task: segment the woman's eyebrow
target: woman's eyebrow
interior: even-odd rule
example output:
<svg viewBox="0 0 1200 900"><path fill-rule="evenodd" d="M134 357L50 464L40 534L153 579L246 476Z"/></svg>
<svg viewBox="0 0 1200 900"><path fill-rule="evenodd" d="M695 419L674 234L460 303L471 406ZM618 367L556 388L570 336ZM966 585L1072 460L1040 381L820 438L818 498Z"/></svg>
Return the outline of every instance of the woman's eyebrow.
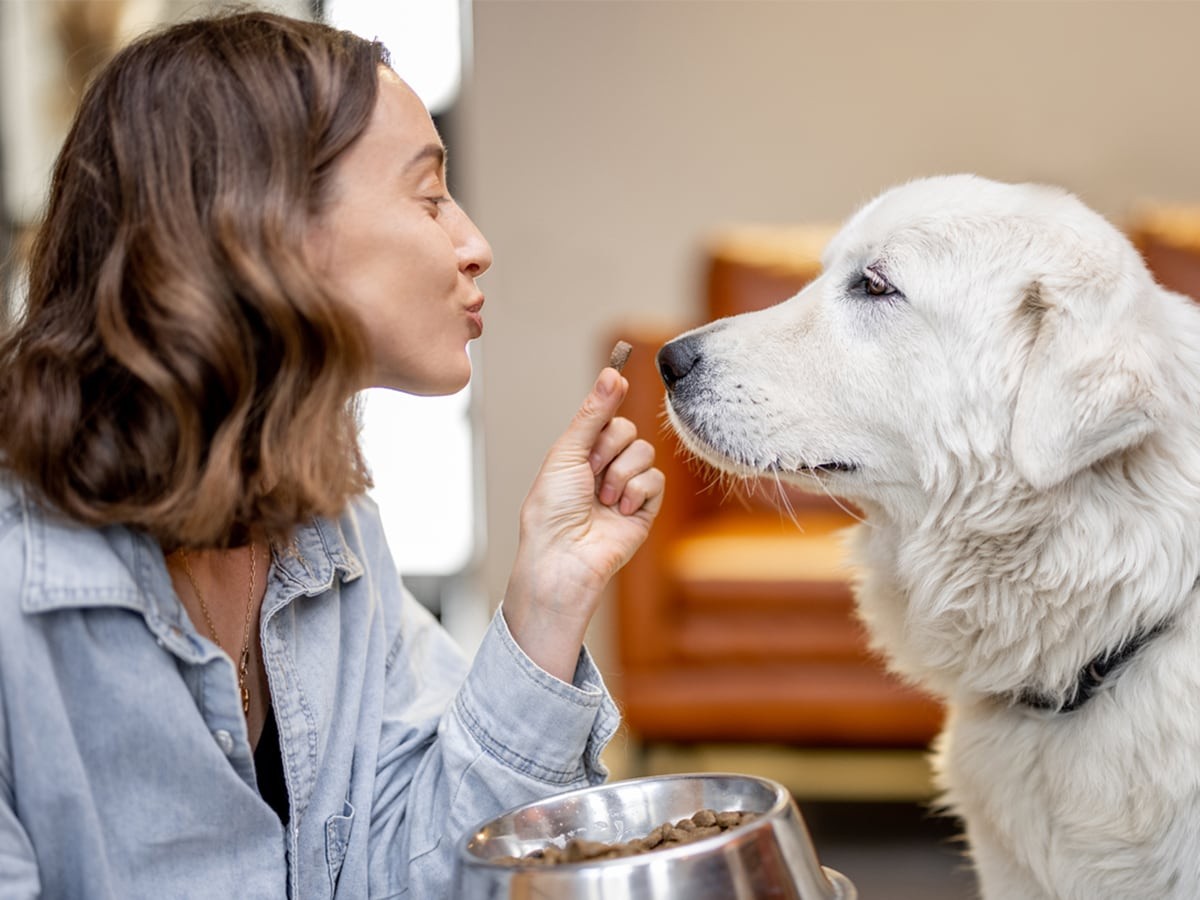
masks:
<svg viewBox="0 0 1200 900"><path fill-rule="evenodd" d="M444 145L431 143L423 147L404 164L403 172L407 173L427 160L435 160L439 171L445 166L445 159L446 155Z"/></svg>

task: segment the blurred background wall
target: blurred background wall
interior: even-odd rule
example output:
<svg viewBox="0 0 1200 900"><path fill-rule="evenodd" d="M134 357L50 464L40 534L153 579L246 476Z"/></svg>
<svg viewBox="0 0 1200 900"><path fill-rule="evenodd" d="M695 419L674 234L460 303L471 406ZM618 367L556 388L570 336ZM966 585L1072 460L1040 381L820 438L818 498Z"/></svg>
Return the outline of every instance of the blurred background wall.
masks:
<svg viewBox="0 0 1200 900"><path fill-rule="evenodd" d="M882 188L917 176L966 170L1004 180L1036 180L1062 184L1117 221L1147 200L1200 202L1200 81L1195 72L1200 2L953 2L834 0L830 2L478 0L473 7L474 63L447 137L460 197L495 248L495 267L484 277L486 333L480 345L489 546L485 566L488 597L498 602L515 548L518 506L543 454L590 385L619 323L633 318L690 323L699 312L700 244L707 233L730 222L837 222ZM616 678L603 614L593 630L592 644Z"/></svg>

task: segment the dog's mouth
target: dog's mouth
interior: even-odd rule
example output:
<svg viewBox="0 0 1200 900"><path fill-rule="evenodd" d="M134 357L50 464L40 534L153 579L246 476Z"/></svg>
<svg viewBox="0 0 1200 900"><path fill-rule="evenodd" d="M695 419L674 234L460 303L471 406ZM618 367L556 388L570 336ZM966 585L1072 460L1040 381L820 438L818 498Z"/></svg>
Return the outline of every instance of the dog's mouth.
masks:
<svg viewBox="0 0 1200 900"><path fill-rule="evenodd" d="M802 477L807 480L832 475L856 473L860 467L857 463L847 460L831 459L816 463L798 463L778 457L761 457L740 452L736 448L723 446L724 441L713 441L703 428L697 426L685 415L681 415L673 404L667 403L668 419L686 447L699 458L715 468L738 475L751 477L765 475L780 477Z"/></svg>
<svg viewBox="0 0 1200 900"><path fill-rule="evenodd" d="M857 464L849 461L835 460L812 464L791 464L779 459L766 461L745 459L715 451L710 445L704 445L702 449L692 443L691 449L710 464L727 471L750 477L767 475L802 483L831 476L852 474L858 472L861 467Z"/></svg>
<svg viewBox="0 0 1200 900"><path fill-rule="evenodd" d="M795 471L803 474L814 475L834 473L849 473L856 472L859 467L857 464L844 461L831 461L813 465L803 465L795 468ZM781 468L780 471L787 471Z"/></svg>

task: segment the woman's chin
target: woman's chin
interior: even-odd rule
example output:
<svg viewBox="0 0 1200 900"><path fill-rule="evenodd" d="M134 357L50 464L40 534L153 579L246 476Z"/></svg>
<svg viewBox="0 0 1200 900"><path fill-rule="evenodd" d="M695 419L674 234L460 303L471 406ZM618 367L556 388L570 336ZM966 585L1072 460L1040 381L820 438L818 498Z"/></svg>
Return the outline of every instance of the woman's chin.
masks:
<svg viewBox="0 0 1200 900"><path fill-rule="evenodd" d="M459 370L433 373L405 373L379 374L372 380L371 387L391 389L419 396L448 396L463 390L470 382L472 371L468 360L466 365Z"/></svg>

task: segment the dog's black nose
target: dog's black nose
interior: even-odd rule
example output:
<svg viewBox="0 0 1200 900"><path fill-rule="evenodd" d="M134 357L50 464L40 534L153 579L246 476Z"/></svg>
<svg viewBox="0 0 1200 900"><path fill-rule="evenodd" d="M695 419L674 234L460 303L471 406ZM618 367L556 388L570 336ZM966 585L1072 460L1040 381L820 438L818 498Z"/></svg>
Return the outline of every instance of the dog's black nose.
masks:
<svg viewBox="0 0 1200 900"><path fill-rule="evenodd" d="M677 383L691 372L700 358L699 341L692 337L683 337L667 343L659 351L656 358L660 375L668 389L672 389Z"/></svg>

